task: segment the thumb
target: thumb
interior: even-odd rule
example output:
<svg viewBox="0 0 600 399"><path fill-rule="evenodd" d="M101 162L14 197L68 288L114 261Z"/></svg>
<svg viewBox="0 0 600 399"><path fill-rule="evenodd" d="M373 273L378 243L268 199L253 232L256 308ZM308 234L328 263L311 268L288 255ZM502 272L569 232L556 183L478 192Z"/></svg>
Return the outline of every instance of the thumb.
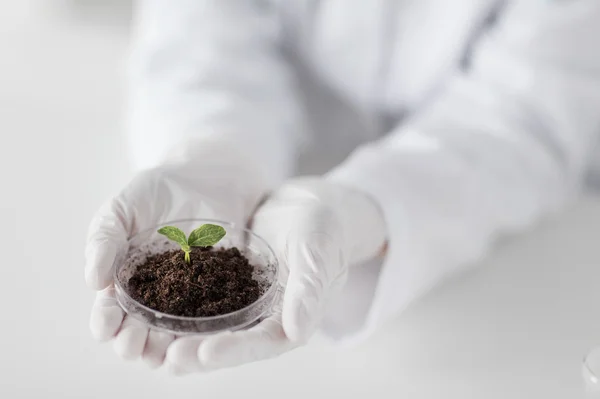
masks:
<svg viewBox="0 0 600 399"><path fill-rule="evenodd" d="M300 218L297 227L290 233L287 243L286 258L289 270L289 274L284 297L282 319L283 327L286 334L292 341L306 341L315 331L323 316L325 306L333 291L344 283L347 273L347 269L341 243L342 239L340 227L333 211L325 207L318 205L308 209L305 217Z"/></svg>
<svg viewBox="0 0 600 399"><path fill-rule="evenodd" d="M112 281L112 272L117 252L127 244L127 235L124 222L124 208L118 200L112 200L101 208L94 217L90 225L85 253L86 262L85 269L85 277L87 285L94 290L101 290L109 286Z"/></svg>

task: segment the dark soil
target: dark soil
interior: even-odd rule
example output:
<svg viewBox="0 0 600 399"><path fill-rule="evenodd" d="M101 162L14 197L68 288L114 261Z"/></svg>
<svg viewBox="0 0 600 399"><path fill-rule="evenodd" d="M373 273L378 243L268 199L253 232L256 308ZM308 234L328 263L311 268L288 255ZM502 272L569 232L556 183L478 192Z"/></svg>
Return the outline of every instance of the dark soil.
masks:
<svg viewBox="0 0 600 399"><path fill-rule="evenodd" d="M258 300L264 291L260 283L252 278L253 268L237 248L219 249L192 247L191 264L187 264L184 259L184 253L180 250L174 250L148 257L145 263L139 266L128 282L129 293L134 299L148 307L167 314L191 317L205 317L229 313L243 308Z"/></svg>

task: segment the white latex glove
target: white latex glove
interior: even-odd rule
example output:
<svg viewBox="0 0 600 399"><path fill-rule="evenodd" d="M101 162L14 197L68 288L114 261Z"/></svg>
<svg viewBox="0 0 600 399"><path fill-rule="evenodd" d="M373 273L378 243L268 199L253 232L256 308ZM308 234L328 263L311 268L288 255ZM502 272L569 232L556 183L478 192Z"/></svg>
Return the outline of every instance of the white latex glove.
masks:
<svg viewBox="0 0 600 399"><path fill-rule="evenodd" d="M277 254L282 270L281 282L286 292L275 308L272 315L248 330L221 333L204 339L197 337L180 338L169 346L166 360L182 372L198 371L239 365L273 357L290 350L306 342L316 330L324 314L327 302L344 284L349 266L377 256L385 246L386 238L385 223L377 205L363 193L320 178L298 178L290 181L274 192L255 214L253 221L253 230L268 241Z"/></svg>
<svg viewBox="0 0 600 399"><path fill-rule="evenodd" d="M204 139L197 144L188 143L181 146L182 154L171 154L170 161L159 168L141 173L117 196L100 209L91 223L89 237L86 249L86 263L85 276L88 284L92 289L99 290L91 315L90 325L93 336L99 340L104 341L114 338L114 346L117 353L125 359L143 358L150 366L160 366L163 362L167 347L174 339L173 335L149 330L143 323L124 315L115 298L113 283L113 263L118 250L125 247L129 238L138 232L172 220L195 218L213 218L246 225L249 217L264 194L267 186L254 164L232 145L220 140Z"/></svg>

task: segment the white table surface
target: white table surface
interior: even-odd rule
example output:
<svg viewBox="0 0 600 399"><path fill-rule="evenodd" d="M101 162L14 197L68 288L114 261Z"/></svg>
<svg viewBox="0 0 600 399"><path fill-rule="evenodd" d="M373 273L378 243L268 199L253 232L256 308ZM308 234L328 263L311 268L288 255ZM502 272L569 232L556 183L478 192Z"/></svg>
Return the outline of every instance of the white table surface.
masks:
<svg viewBox="0 0 600 399"><path fill-rule="evenodd" d="M208 375L174 378L163 372L150 372L140 363L126 363L116 358L109 345L97 345L88 334L87 319L93 296L83 284L83 248L88 220L104 198L116 191L129 177L119 126L121 63L126 50L126 23L100 8L91 13L67 13L66 0L1 2L0 6L0 178L3 184L0 197L0 238L3 287L0 291L0 398L227 398L250 397L299 399L335 397L408 398L581 398L580 360L590 346L600 342L600 198L585 197L577 205L522 236L502 241L489 257L469 271L444 284L359 347L341 350L329 347L318 337L310 345L275 360Z"/></svg>

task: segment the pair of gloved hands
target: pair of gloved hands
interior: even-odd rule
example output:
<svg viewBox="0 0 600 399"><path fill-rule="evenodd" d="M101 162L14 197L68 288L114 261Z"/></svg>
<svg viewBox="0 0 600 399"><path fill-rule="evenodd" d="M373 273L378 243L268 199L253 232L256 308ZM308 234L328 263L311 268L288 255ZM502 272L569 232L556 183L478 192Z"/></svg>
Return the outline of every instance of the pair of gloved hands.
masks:
<svg viewBox="0 0 600 399"><path fill-rule="evenodd" d="M151 367L165 365L176 374L211 370L271 358L305 343L316 330L329 300L343 285L351 265L376 256L385 244L386 232L382 216L375 202L364 193L321 177L293 179L272 190L257 163L227 142L206 140L196 146L190 144L163 166L139 174L122 192L99 211L92 222L86 252L86 279L89 286L98 291L91 315L90 325L93 336L101 341L114 340L115 351L125 359L141 358ZM247 330L222 333L207 337L194 336L176 337L170 334L152 330L139 321L124 314L115 299L112 275L114 259L120 248L126 247L128 238L140 231L171 220L192 218L212 218L248 225L272 246L281 264L281 283L286 290L269 317Z"/></svg>

